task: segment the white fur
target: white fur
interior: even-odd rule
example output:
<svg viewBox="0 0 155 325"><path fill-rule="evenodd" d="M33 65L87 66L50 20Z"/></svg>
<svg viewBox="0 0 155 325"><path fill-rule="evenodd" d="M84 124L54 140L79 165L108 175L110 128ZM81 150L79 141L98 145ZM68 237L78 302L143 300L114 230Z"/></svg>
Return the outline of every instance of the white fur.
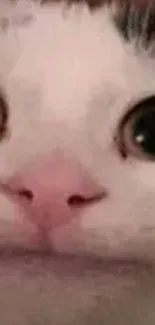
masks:
<svg viewBox="0 0 155 325"><path fill-rule="evenodd" d="M155 181L153 176L155 172L155 164L130 157L126 161L121 158L113 140L120 119L127 111L131 104L155 92L155 61L145 53L137 54L132 45L126 45L118 33L112 21L111 10L105 7L91 14L85 6L74 6L69 10L63 5L47 5L43 7L32 2L28 7L26 2L21 1L16 5L0 2L0 15L6 15L12 17L28 13L32 14L34 21L24 26L12 25L6 32L0 31L0 83L6 94L10 109L9 117L10 137L2 142L0 146L0 180L6 181L10 177L44 155L49 155L57 148L64 150L66 154L73 155L87 168L96 182L109 192L109 197L99 203L81 211L80 218L63 228L58 230L51 234L51 241L58 252L92 253L98 256L129 256L150 258L154 261L155 251L155 217L154 213ZM121 297L119 285L111 284L112 295L118 303L118 311L125 300L126 312L130 317L124 316L124 322L115 309L111 309L110 299L104 286L105 296L97 284L99 278L103 280L101 274L92 285L92 278L88 276L87 280L65 280L58 284L56 278L50 279L51 291L46 276L44 290L51 298L54 313L43 320L43 324L71 324L71 318L76 316L77 324L86 324L87 314L94 315L94 323L89 316L88 324L95 324L101 311L99 323L107 325L136 324L154 325L155 318L147 322L147 316L144 312L145 300L145 288L139 295L131 296L135 303L142 293L144 299L141 303L144 316L139 319L133 303L133 312L129 312L127 307L130 301L130 294L126 297L126 286ZM29 237L16 235L25 231L19 221L21 216L17 206L2 194L0 198L0 242L13 241L21 244L29 242ZM38 293L34 293L34 297L38 297L38 308L43 309L42 320L44 314L49 314L51 306L47 306L48 299L45 299L45 307ZM23 316L18 316L19 308L17 303L17 323L31 325L31 320L27 324ZM1 324L10 325L14 323L7 319L2 317ZM68 307L62 289L68 295L70 303ZM93 295L100 295L100 303L96 305L96 301ZM21 304L28 306L27 294ZM59 315L54 311L59 305L60 311ZM52 289L58 298L52 298ZM99 309L105 304L104 313ZM136 321L131 319L134 312ZM110 316L112 310L114 310L114 317ZM83 312L81 308L86 304ZM117 315L117 322L113 321ZM81 301L82 295L86 298ZM24 308L29 311L29 306ZM29 282L29 291L31 287Z"/></svg>

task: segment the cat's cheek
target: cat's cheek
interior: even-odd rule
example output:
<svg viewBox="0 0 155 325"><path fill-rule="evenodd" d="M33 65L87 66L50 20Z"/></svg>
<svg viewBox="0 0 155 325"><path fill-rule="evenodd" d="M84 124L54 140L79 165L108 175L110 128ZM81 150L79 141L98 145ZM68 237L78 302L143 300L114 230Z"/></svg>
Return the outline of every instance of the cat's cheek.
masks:
<svg viewBox="0 0 155 325"><path fill-rule="evenodd" d="M34 248L35 243L37 244L38 239L35 227L31 223L27 221L21 209L19 209L18 205L15 203L11 201L4 195L0 194L0 250L2 246L6 246L10 248L15 246L20 247L28 248L32 246L32 243Z"/></svg>

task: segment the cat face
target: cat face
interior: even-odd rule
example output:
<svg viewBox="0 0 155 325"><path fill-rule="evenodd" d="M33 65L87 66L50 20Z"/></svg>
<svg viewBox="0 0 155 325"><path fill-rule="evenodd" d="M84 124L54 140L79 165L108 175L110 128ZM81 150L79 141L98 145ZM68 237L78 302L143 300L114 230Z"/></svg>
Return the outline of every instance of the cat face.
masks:
<svg viewBox="0 0 155 325"><path fill-rule="evenodd" d="M136 23L141 21L140 13L137 21L129 14L130 20L125 22L125 12L113 6L106 6L91 13L86 6L74 6L69 9L62 6L48 4L44 6L32 3L28 4L19 3L15 5L1 4L0 58L1 112L0 177L1 188L0 197L1 202L0 223L1 245L17 247L38 247L38 239L41 223L48 234L48 244L58 252L82 254L91 253L102 257L153 258L155 249L155 233L154 202L155 184L153 176L155 171L154 147L151 143L154 133L153 127L155 96L153 43L151 38L147 37L148 28L142 27L135 33ZM72 199L73 204L67 203Z"/></svg>

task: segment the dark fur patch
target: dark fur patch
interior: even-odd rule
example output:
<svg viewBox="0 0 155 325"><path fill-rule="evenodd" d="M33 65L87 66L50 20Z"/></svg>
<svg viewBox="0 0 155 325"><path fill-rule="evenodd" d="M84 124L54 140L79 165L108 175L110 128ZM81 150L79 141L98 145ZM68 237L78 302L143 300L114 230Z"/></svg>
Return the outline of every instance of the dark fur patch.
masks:
<svg viewBox="0 0 155 325"><path fill-rule="evenodd" d="M116 25L119 31L124 38L127 42L134 40L136 45L142 47L140 48L148 49L155 45L155 6L150 1L148 5L142 5L138 7L137 8L134 4L128 3L124 4L124 5L118 12L115 18Z"/></svg>
<svg viewBox="0 0 155 325"><path fill-rule="evenodd" d="M70 4L76 4L74 3L81 4L86 4L92 9L98 8L107 4L110 5L113 3L115 3L120 9L125 6L131 4L129 5L134 5L135 8L142 7L147 7L150 2L154 3L155 6L155 0L41 0L40 2L42 6L43 5L61 2L63 3Z"/></svg>

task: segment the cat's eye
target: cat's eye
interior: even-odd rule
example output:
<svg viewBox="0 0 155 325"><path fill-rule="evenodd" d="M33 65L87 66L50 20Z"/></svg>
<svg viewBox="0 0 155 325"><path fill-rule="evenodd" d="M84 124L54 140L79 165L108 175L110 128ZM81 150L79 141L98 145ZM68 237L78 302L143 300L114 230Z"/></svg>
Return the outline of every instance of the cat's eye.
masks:
<svg viewBox="0 0 155 325"><path fill-rule="evenodd" d="M145 159L155 160L155 96L147 98L137 104L124 118L121 123L119 130L120 130L119 135L119 141L121 153L125 156L132 155L138 158Z"/></svg>
<svg viewBox="0 0 155 325"><path fill-rule="evenodd" d="M8 106L6 101L5 100L4 96L1 93L0 96L0 142L3 139L7 132L7 128L8 114Z"/></svg>

